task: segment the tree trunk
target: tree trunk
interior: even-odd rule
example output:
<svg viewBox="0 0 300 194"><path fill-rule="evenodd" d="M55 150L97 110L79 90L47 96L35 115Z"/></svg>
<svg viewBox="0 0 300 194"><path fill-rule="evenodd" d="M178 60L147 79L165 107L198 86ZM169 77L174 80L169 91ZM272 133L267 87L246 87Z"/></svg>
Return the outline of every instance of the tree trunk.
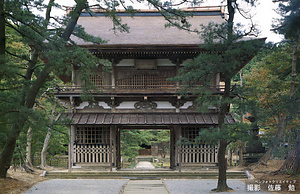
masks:
<svg viewBox="0 0 300 194"><path fill-rule="evenodd" d="M245 165L244 163L243 154L244 147L242 143L241 143L239 147L239 166L241 166L241 167Z"/></svg>
<svg viewBox="0 0 300 194"><path fill-rule="evenodd" d="M292 77L291 81L290 96L292 97L294 95L295 87L295 81L297 74L296 68L297 64L297 44L296 44L293 49L293 53L292 66L291 79Z"/></svg>
<svg viewBox="0 0 300 194"><path fill-rule="evenodd" d="M294 148L295 152L296 155L294 164L291 166L292 174L295 175L300 174L300 136L298 136L297 141Z"/></svg>
<svg viewBox="0 0 300 194"><path fill-rule="evenodd" d="M14 123L8 135L8 138L2 151L0 157L0 178L6 178L7 172L10 166L16 143L16 141L24 125L28 118L28 114L24 113L26 115L19 115L19 121ZM51 64L47 63L37 78L33 83L31 87L24 86L21 94L22 98L22 102L20 104L21 107L29 109L33 109L32 108L35 102L36 97L38 93L48 77L51 70ZM62 37L64 41L68 40L75 27L74 22L77 22L79 14L72 14L70 21L65 30ZM80 13L86 6L87 0L77 0L75 9L76 13ZM27 70L25 77L27 80L31 80L32 70L36 64L30 64ZM2 0L0 0L0 25L2 25L2 21L4 20L3 9L2 3L3 5L4 1ZM52 6L51 2L48 6ZM2 30L4 26L0 26ZM30 77L26 75L29 73ZM4 37L5 39L5 34Z"/></svg>
<svg viewBox="0 0 300 194"><path fill-rule="evenodd" d="M55 104L52 110L50 121L50 127L48 127L48 129L47 134L45 138L43 147L41 153L41 163L40 167L43 168L45 168L47 166L46 159L46 155L50 139L51 135L51 129L53 124L54 116L56 108L56 104Z"/></svg>
<svg viewBox="0 0 300 194"><path fill-rule="evenodd" d="M275 174L281 173L285 173L287 172L293 175L295 175L300 174L300 137L299 135L295 143L294 148L290 151L289 152L287 158L284 163L278 171L275 171Z"/></svg>
<svg viewBox="0 0 300 194"><path fill-rule="evenodd" d="M231 147L229 146L227 154L227 163L229 163L229 166L233 166L232 159L233 161L232 155L233 157L233 151Z"/></svg>
<svg viewBox="0 0 300 194"><path fill-rule="evenodd" d="M269 149L267 151L260 159L255 165L252 169L251 167L252 170L256 168L260 165L262 164L267 165L267 161L271 158L271 155L273 151L273 149L277 147L283 134L284 128L284 124L286 119L286 115L284 112L278 119L278 126L275 139L274 139L273 143Z"/></svg>
<svg viewBox="0 0 300 194"><path fill-rule="evenodd" d="M31 167L33 166L32 163L31 153L32 143L33 130L31 126L30 126L27 132L27 139L26 154L26 165Z"/></svg>
<svg viewBox="0 0 300 194"><path fill-rule="evenodd" d="M46 159L46 154L50 139L51 135L51 129L49 126L44 142L43 147L41 153L41 163L40 167L43 168L45 168L47 166Z"/></svg>
<svg viewBox="0 0 300 194"><path fill-rule="evenodd" d="M0 0L0 68L4 67L5 63L5 23L4 6L4 0ZM0 79L1 81L3 76L1 73L0 75Z"/></svg>
<svg viewBox="0 0 300 194"><path fill-rule="evenodd" d="M8 136L8 138L3 149L1 153L0 160L0 178L6 178L7 172L7 171L10 167L16 143L16 141L27 118L19 118L22 119L18 122L20 123L15 123L13 124Z"/></svg>
<svg viewBox="0 0 300 194"><path fill-rule="evenodd" d="M220 140L219 142L218 155L218 164L219 168L218 183L217 188L212 191L221 192L222 192L230 190L232 190L232 189L228 187L227 182L227 172L226 174L227 167L227 163L225 155L226 153L226 148L228 144L228 142L224 140Z"/></svg>
<svg viewBox="0 0 300 194"><path fill-rule="evenodd" d="M218 169L219 171L217 188L215 189L213 189L213 191L222 192L227 191L232 189L228 187L227 182L226 174L227 162L225 156L226 152L226 148L228 144L228 142L226 140L222 139L219 140L218 157ZM229 103L228 105L227 98L229 98L230 92L230 87L231 83L230 79L226 78L225 83L225 89L223 99L221 103L220 114L219 112L218 121L218 126L221 131L224 123L225 116L228 111Z"/></svg>
<svg viewBox="0 0 300 194"><path fill-rule="evenodd" d="M294 148L290 151L289 152L287 157L286 160L282 166L276 173L291 171L291 174L295 175L300 173L300 136L298 136L295 143ZM297 50L297 45L295 45L293 49L292 69L291 75L292 79L291 80L290 97L292 98L294 94L295 90L295 81L297 74L296 68L297 60L297 54L296 56Z"/></svg>

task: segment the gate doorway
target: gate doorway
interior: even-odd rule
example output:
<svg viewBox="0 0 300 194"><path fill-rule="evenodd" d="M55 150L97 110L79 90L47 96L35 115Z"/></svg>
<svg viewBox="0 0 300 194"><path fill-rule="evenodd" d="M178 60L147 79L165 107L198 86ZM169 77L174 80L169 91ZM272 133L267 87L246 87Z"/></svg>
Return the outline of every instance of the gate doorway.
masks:
<svg viewBox="0 0 300 194"><path fill-rule="evenodd" d="M119 128L116 142L119 143L117 150L116 165L117 169L135 169L137 163L145 161L150 162L154 167L155 165L155 170L173 169L175 164L174 158L175 152L175 140L174 135L172 130L168 128L159 129L155 129L151 128L141 129Z"/></svg>

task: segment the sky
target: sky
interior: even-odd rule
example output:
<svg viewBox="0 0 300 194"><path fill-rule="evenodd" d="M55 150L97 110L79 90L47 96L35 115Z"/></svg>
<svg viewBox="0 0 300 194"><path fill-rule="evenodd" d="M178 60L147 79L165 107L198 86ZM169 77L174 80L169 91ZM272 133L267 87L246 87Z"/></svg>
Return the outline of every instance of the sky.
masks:
<svg viewBox="0 0 300 194"><path fill-rule="evenodd" d="M258 0L258 4L256 7L252 7L246 4L241 4L242 0L237 0L238 3L253 16L253 23L256 24L261 33L260 33L259 37L267 37L267 42L278 42L282 40L283 36L276 34L270 30L272 27L272 20L279 17L276 13L274 9L278 6L271 1L273 0ZM206 2L201 4L200 6L215 6L222 5L223 0L207 0ZM75 5L75 1L73 0L56 0L55 2L61 4L59 5L71 6ZM134 4L134 8L141 9L145 9L149 8L145 5L141 4ZM235 22L239 22L244 24L244 23L248 21L243 20L240 16L236 15L235 18ZM64 12L58 12L58 11L55 13L60 14L64 14ZM93 4L93 2L97 3L96 1L90 0L91 4ZM126 3L132 1L128 0L125 0Z"/></svg>

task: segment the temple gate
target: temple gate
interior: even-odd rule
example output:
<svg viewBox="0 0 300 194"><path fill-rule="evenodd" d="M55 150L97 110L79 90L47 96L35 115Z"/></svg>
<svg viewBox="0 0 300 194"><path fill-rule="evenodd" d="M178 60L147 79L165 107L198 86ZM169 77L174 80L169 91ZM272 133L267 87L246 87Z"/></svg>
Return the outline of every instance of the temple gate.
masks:
<svg viewBox="0 0 300 194"><path fill-rule="evenodd" d="M77 23L82 25L89 34L109 40L107 44L99 45L87 43L75 37L72 40L82 47L87 49L100 59L105 59L111 61L111 72L104 71L101 65L91 73L90 80L99 91L93 91L93 101L84 101L81 97L84 83L79 78L81 73L77 64L72 64L73 70L71 75L59 75L64 82L69 82L73 84L66 86L60 86L55 95L70 112L60 115L58 119L67 118L70 122L69 164L69 168L80 166L98 166L113 169L121 168L120 131L126 129L163 129L170 130L170 167L173 169L185 166L217 165L217 146L207 145L203 143L196 144L195 140L201 128L205 128L218 125L218 107L213 106L205 113L198 112L193 101L198 97L191 91L186 92L188 97L180 95L180 91L183 87L180 82L175 82L168 79L178 75L179 69L195 57L203 53L218 53L223 51L206 50L199 47L203 42L198 35L174 28L164 28L165 21L161 14L154 10L141 11L133 18L124 11L120 11L122 21L130 26L131 31L127 34L111 32L111 22L102 11L94 10L94 16L83 12ZM190 20L193 28L197 28L201 24L205 25L211 22L220 23L224 21L224 7L207 7L205 8L191 8L183 10L195 14ZM219 74L211 75L211 91L215 94L223 93L223 77ZM236 122L231 114L227 114L225 123L229 124ZM187 145L178 143L184 138L192 143ZM193 88L199 87L203 83L196 83Z"/></svg>

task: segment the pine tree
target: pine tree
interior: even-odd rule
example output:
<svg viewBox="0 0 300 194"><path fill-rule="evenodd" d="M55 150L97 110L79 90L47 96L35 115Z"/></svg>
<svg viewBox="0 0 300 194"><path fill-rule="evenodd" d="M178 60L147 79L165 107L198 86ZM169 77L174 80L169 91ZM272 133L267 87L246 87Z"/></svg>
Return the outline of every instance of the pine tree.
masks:
<svg viewBox="0 0 300 194"><path fill-rule="evenodd" d="M71 35L92 43L101 44L105 42L100 38L91 36L85 33L82 27L76 25L81 12L85 9L92 14L89 4L87 0L75 0L76 5L69 13L67 17L60 18L51 16L52 7L62 8L54 0L50 0L46 5L43 0L30 1L28 0L14 0L8 1L0 0L0 66L1 96L9 97L1 99L1 105L5 105L5 108L0 106L0 117L10 120L1 131L6 131L5 143L1 151L0 160L0 177L5 178L13 155L17 140L22 130L28 121L34 114L33 108L36 102L45 89L45 84L50 78L51 73L58 75L62 73L71 73L72 64L80 64L80 68L84 68L82 78L87 84L84 91L88 91L95 88L88 84L90 71L99 64L99 60L86 50L79 47L71 40ZM163 15L171 24L184 29L188 26L188 22L182 23L176 21L185 19L186 15L181 11L175 9L173 2L166 2L147 0L148 3L153 5L158 10L163 13ZM98 4L97 6L109 15L116 29L127 31L129 30L128 26L122 22L116 13L119 6L123 7L130 13L134 14L135 10L130 6L126 6L124 1L108 1L103 5ZM9 52L9 49L5 43L6 33L5 29L11 29L20 36L22 43L30 48L30 54ZM40 10L45 10L45 17L40 16L33 11ZM13 58L18 61L16 66L13 60L6 60L8 56Z"/></svg>
<svg viewBox="0 0 300 194"><path fill-rule="evenodd" d="M274 30L279 33L284 35L286 39L291 41L292 43L293 50L292 54L293 58L291 62L291 73L290 96L290 102L295 102L296 105L299 100L298 95L298 90L294 89L299 87L299 77L297 74L296 66L297 68L297 61L299 64L299 57L298 50L300 38L300 15L299 8L300 10L300 5L299 1L295 0L279 0L275 2L280 2L279 7L279 11L282 17L274 26ZM287 158L285 162L278 172L282 172L291 171L292 174L300 174L300 140L299 135L294 144L294 149L290 151ZM295 113L292 109L290 112L290 117L296 117ZM297 130L299 131L299 127Z"/></svg>
<svg viewBox="0 0 300 194"><path fill-rule="evenodd" d="M192 86L200 82L203 86L198 89L198 101L204 109L208 106L218 106L218 124L217 128L210 129L210 131L204 130L203 129L199 136L204 140L218 140L219 149L218 150L218 164L219 172L217 188L213 190L220 192L230 190L227 184L226 171L226 166L227 162L225 156L226 148L229 143L236 140L245 135L242 130L243 126L238 127L235 125L229 126L224 124L225 116L228 112L231 103L233 102L232 97L236 95L236 91L231 86L231 81L234 75L246 64L252 59L264 43L264 39L243 41L242 37L251 34L255 34L255 30L254 26L250 26L250 30L247 32L238 30L234 25L234 17L236 10L239 10L239 6L235 0L227 0L228 17L227 22L221 25L210 23L209 26L203 26L202 37L205 41L206 45L203 45L203 49L214 51L207 54L202 54L197 57L190 63L181 69L180 75L177 79L187 84L185 85ZM215 87L212 83L210 76L221 73L221 80L225 84L222 95L213 95L213 91L211 89ZM255 1L246 1L253 5Z"/></svg>

